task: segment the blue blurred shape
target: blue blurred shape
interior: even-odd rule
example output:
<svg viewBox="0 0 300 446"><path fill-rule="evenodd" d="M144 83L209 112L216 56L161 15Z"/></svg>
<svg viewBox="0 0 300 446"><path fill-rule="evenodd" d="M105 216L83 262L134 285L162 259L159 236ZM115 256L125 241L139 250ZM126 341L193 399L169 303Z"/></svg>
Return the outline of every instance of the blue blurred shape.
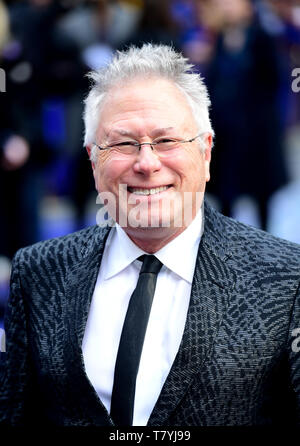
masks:
<svg viewBox="0 0 300 446"><path fill-rule="evenodd" d="M42 107L42 115L43 135L45 140L49 145L55 149L59 148L65 143L66 139L66 129L65 112L65 108L64 101L59 98L52 98L44 101Z"/></svg>

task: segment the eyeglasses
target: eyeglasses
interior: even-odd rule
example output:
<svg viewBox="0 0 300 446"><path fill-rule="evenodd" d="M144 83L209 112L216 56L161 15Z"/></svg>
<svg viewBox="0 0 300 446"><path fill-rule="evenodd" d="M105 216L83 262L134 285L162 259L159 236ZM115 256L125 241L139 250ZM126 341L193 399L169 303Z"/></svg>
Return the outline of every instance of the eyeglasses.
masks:
<svg viewBox="0 0 300 446"><path fill-rule="evenodd" d="M133 155L137 154L140 150L142 146L146 145L150 145L152 150L154 150L160 155L166 155L178 148L183 144L192 142L203 135L205 133L201 133L193 138L186 140L181 140L164 137L158 139L151 142L147 142L141 143L134 141L125 141L113 143L109 145L104 147L99 145L94 142L93 144L103 151L105 150L109 150L117 154L126 155Z"/></svg>

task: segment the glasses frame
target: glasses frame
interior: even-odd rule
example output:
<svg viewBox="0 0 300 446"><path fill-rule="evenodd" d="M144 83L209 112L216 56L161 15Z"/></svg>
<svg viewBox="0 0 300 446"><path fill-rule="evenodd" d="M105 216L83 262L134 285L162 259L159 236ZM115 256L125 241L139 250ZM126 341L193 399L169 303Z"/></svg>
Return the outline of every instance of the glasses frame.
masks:
<svg viewBox="0 0 300 446"><path fill-rule="evenodd" d="M132 142L132 145L136 147L138 147L138 152L140 151L142 146L146 145L150 145L152 150L154 150L154 147L152 146L155 146L159 144L159 142L141 142L143 143L136 142ZM176 143L181 144L188 143L192 142L198 138L203 136L206 132L203 132L190 139L186 140L182 140L176 141ZM93 142L93 145L97 146L99 150L109 150L113 148L115 146L113 145L112 145L104 147L99 145L95 142Z"/></svg>

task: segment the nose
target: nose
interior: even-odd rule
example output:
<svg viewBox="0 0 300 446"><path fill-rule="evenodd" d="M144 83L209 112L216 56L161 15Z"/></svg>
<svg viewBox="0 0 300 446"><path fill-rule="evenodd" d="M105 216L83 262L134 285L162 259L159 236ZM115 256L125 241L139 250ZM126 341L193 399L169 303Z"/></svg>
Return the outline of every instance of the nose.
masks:
<svg viewBox="0 0 300 446"><path fill-rule="evenodd" d="M142 173L148 175L157 171L161 169L161 163L160 159L155 150L154 151L149 143L141 145L134 164L133 168L136 173Z"/></svg>

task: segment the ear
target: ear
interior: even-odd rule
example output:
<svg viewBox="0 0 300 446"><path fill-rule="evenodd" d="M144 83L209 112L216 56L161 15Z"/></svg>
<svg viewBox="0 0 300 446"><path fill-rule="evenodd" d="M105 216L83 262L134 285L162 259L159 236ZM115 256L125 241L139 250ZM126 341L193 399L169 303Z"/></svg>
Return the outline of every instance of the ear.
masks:
<svg viewBox="0 0 300 446"><path fill-rule="evenodd" d="M89 158L89 160L91 156L91 152L92 148L91 145L87 145L86 148ZM91 163L93 171L95 170L95 164L92 160Z"/></svg>
<svg viewBox="0 0 300 446"><path fill-rule="evenodd" d="M213 142L211 133L208 133L205 140L205 149L204 154L205 160L204 158L205 166L205 175L206 181L207 183L210 179L210 168L211 156L212 142Z"/></svg>

